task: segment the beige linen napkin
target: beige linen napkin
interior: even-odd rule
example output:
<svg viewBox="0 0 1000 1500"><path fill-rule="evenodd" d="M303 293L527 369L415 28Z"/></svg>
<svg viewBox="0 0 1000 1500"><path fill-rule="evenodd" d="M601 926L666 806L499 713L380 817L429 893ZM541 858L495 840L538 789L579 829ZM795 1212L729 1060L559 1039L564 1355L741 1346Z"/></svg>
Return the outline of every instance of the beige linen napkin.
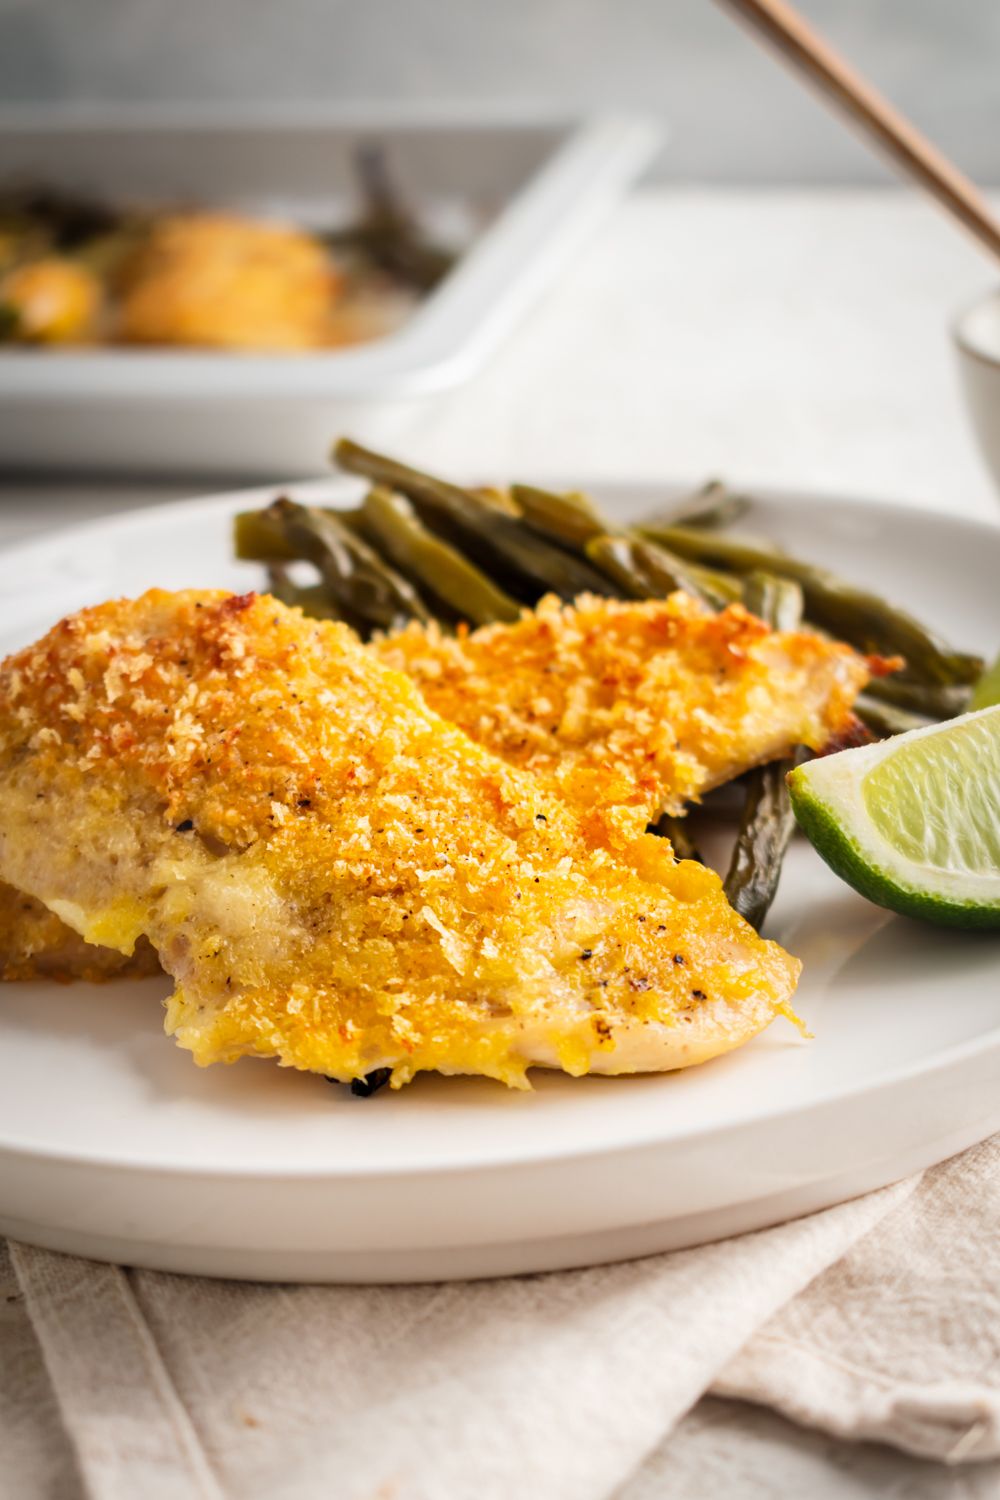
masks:
<svg viewBox="0 0 1000 1500"><path fill-rule="evenodd" d="M12 1245L12 1260L90 1500L173 1500L184 1496L272 1500L502 1500L517 1492L539 1500L645 1500L662 1492L671 1452L706 1440L695 1418L676 1426L708 1388L771 1404L798 1420L846 1437L873 1437L946 1460L1000 1455L1000 1142L994 1141L918 1178L788 1225L686 1252L581 1272L442 1286L355 1288L273 1287L124 1271Z"/></svg>
<svg viewBox="0 0 1000 1500"><path fill-rule="evenodd" d="M717 1391L774 1406L792 1418L848 1438L884 1441L914 1453L954 1461L1000 1457L1000 1136L925 1174L906 1202L763 1327L715 1383Z"/></svg>
<svg viewBox="0 0 1000 1500"><path fill-rule="evenodd" d="M905 1454L888 1446L835 1439L819 1429L797 1426L772 1410L737 1400L705 1396L628 1484L618 1491L613 1500L996 1500L1000 1493L1000 1462L973 1463L954 1466Z"/></svg>
<svg viewBox="0 0 1000 1500"><path fill-rule="evenodd" d="M0 1497L21 1500L76 1500L79 1490L75 1460L41 1356L5 1245L0 1239Z"/></svg>

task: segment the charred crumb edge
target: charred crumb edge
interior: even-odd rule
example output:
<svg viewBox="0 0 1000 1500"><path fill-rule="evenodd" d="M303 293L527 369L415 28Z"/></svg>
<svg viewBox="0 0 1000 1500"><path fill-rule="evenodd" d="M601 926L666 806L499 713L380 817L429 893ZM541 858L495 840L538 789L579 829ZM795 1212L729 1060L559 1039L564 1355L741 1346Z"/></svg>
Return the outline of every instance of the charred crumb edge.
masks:
<svg viewBox="0 0 1000 1500"><path fill-rule="evenodd" d="M350 1093L357 1097L368 1098L387 1085L391 1077L392 1070L389 1066L376 1069L361 1077L351 1080L349 1086ZM327 1081L339 1084L341 1080L328 1078Z"/></svg>

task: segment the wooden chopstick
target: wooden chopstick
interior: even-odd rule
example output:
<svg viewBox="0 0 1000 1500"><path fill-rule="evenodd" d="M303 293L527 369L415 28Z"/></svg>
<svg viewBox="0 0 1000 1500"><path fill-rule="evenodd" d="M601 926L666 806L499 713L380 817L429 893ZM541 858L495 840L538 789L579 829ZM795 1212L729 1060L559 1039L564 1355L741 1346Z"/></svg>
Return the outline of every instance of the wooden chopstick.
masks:
<svg viewBox="0 0 1000 1500"><path fill-rule="evenodd" d="M856 126L865 137L883 151L893 163L937 199L978 241L1000 259L1000 222L973 183L818 34L785 0L716 0L770 44Z"/></svg>

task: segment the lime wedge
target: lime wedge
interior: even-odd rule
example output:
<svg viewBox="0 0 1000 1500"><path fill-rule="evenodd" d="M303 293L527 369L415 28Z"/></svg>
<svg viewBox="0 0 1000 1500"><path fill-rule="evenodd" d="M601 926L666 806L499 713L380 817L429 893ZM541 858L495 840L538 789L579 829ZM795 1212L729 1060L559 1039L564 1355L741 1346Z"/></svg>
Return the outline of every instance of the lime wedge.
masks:
<svg viewBox="0 0 1000 1500"><path fill-rule="evenodd" d="M1000 704L878 743L808 762L790 773L789 784L795 817L825 862L851 886L880 906L944 925L1000 929Z"/></svg>

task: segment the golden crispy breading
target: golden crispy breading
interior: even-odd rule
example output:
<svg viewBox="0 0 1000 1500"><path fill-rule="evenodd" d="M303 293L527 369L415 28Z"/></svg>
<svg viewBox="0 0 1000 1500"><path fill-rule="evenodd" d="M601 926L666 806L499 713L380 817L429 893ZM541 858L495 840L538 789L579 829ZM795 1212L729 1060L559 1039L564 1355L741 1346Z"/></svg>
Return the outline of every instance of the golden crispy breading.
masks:
<svg viewBox="0 0 1000 1500"><path fill-rule="evenodd" d="M118 337L129 342L210 346L219 348L292 350L326 345L331 310L343 284L324 247L313 237L294 227L219 213L168 216L156 223L129 269L121 304Z"/></svg>
<svg viewBox="0 0 1000 1500"><path fill-rule="evenodd" d="M450 638L435 625L414 625L374 645L383 662L410 675L430 707L510 764L532 771L577 805L630 811L642 822L662 811L679 814L688 802L755 765L786 756L797 744L819 749L848 726L854 700L869 676L867 663L849 647L806 632L776 633L738 604L715 614L680 592L669 599L629 603L585 595L569 606L550 596L514 624L494 624Z"/></svg>
<svg viewBox="0 0 1000 1500"><path fill-rule="evenodd" d="M155 952L144 938L139 941L132 955L125 955L112 949L90 945L38 901L0 882L0 981L46 979L64 982L79 979L95 982L118 977L141 977L160 972Z"/></svg>
<svg viewBox="0 0 1000 1500"><path fill-rule="evenodd" d="M756 763L786 754L799 742L816 749L846 730L853 700L867 678L866 662L849 648L804 632L775 634L737 605L716 616L680 593L669 600L633 604L586 597L567 607L550 597L512 626L489 626L456 639L419 625L374 645L385 662L412 675L429 705L498 755L549 780L560 794L586 807L614 807L623 829L630 814L641 825L661 810L680 812L684 803ZM10 938L20 955L18 977L30 976L32 954L46 974L56 962L61 977L116 972L110 952L97 965L91 950L49 914L40 927L39 909L29 911L21 934L16 905L11 912ZM45 934L60 954L46 952Z"/></svg>
<svg viewBox="0 0 1000 1500"><path fill-rule="evenodd" d="M346 1080L389 1066L398 1085L421 1069L481 1073L520 1085L531 1063L612 1072L684 1066L738 1045L787 1008L800 966L775 944L762 941L726 904L718 877L695 864L674 864L667 842L648 835L618 837L602 820L575 814L536 779L501 762L426 708L409 679L384 667L344 626L308 620L267 597L157 592L75 614L0 669L0 877L41 899L89 940L127 950L145 933L177 983L166 1026L203 1063L255 1054Z"/></svg>

